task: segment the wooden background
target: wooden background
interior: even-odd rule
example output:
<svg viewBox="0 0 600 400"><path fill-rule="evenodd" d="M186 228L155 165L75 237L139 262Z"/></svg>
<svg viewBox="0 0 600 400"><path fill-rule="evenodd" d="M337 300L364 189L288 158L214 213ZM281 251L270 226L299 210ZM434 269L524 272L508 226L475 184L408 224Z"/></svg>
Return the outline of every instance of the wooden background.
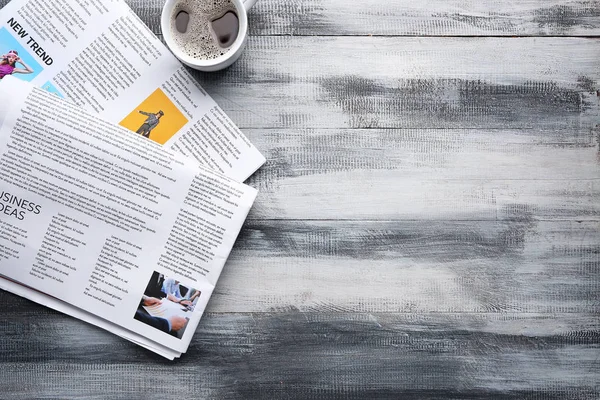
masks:
<svg viewBox="0 0 600 400"><path fill-rule="evenodd" d="M4 292L0 293L0 397L15 399L51 398L112 399L484 399L598 399L600 395L600 0L259 0L250 16L251 35L245 55L232 68L216 74L196 74L201 83L266 156L269 162L248 182L261 191L187 355L171 363L111 334ZM129 4L158 35L161 0L129 0Z"/></svg>

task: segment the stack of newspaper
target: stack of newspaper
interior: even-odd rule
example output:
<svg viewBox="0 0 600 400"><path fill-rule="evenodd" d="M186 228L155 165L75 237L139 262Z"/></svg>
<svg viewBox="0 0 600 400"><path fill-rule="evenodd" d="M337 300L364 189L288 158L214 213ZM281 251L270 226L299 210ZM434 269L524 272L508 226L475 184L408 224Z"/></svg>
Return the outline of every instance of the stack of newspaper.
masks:
<svg viewBox="0 0 600 400"><path fill-rule="evenodd" d="M0 103L0 287L108 330L172 360L185 352L243 223L258 193L244 183L266 160L182 66L122 0L14 0L0 11L0 93L5 100Z"/></svg>

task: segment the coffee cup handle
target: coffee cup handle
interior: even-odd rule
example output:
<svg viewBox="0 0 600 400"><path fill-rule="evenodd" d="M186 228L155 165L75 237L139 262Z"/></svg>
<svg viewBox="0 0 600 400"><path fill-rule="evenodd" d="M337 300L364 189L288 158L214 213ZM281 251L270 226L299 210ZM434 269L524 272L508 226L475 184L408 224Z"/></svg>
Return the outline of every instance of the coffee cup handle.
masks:
<svg viewBox="0 0 600 400"><path fill-rule="evenodd" d="M243 4L247 12L248 11L253 7L257 0L243 0Z"/></svg>

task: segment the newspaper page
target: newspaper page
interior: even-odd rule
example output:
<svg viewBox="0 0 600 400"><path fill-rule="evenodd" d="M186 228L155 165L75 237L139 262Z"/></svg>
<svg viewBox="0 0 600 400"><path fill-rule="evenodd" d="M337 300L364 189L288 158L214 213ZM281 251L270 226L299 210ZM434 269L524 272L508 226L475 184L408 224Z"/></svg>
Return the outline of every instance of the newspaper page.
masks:
<svg viewBox="0 0 600 400"><path fill-rule="evenodd" d="M99 317L65 302L6 278L0 275L0 288L40 304L76 318L111 332L136 344L154 352L165 358L172 360L181 356L181 352L177 352L152 341L141 335L126 329L105 319Z"/></svg>
<svg viewBox="0 0 600 400"><path fill-rule="evenodd" d="M117 325L132 333L121 335L148 348L167 348L167 357L185 352L236 238L256 196L256 190L205 167L119 126L107 122L47 92L11 77L6 77L0 83L0 94L12 99L0 106L0 275L6 279L0 285L8 288L10 281L30 288L27 297L32 298L32 289Z"/></svg>
<svg viewBox="0 0 600 400"><path fill-rule="evenodd" d="M13 0L0 11L0 79L10 75L32 83L110 121L118 124L156 142L196 160L208 167L239 181L244 181L264 163L265 159L183 66L137 16L123 0Z"/></svg>

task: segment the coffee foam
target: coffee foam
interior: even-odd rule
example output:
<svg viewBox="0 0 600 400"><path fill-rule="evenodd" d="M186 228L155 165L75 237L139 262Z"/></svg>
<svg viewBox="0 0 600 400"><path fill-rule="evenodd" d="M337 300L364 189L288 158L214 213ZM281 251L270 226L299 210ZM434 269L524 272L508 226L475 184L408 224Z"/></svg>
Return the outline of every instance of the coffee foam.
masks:
<svg viewBox="0 0 600 400"><path fill-rule="evenodd" d="M231 0L181 0L174 6L171 18L171 34L176 45L185 53L192 58L201 59L215 59L229 52L232 48L223 48L219 46L218 40L214 35L210 26L212 20L219 18L229 11L234 12L237 16L238 12L234 4ZM181 10L189 14L189 22L185 33L179 32L176 27L175 20Z"/></svg>

